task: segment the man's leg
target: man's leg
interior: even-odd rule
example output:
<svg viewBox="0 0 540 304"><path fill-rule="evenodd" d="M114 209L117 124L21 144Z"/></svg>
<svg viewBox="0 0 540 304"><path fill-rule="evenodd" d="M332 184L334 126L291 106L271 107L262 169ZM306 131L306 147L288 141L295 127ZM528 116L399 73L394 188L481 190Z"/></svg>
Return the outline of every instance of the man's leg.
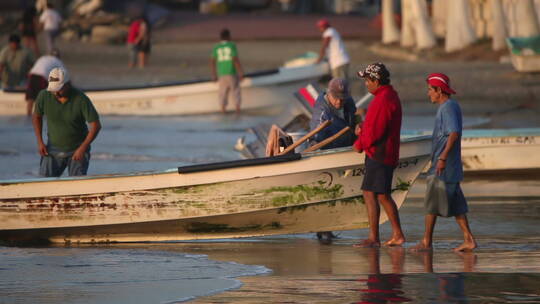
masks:
<svg viewBox="0 0 540 304"><path fill-rule="evenodd" d="M369 235L367 239L358 244L354 245L356 247L380 247L379 230L379 225L380 209L375 193L367 190L363 190L363 196L366 206L368 214L368 218L370 229Z"/></svg>
<svg viewBox="0 0 540 304"><path fill-rule="evenodd" d="M48 30L45 30L43 31L44 35L45 45L46 53L49 54L51 53L53 46L53 42L52 31Z"/></svg>
<svg viewBox="0 0 540 304"><path fill-rule="evenodd" d="M398 246L402 245L405 241L405 237L401 228L399 215L398 210L396 204L389 193L383 194L377 194L377 198L379 202L383 207L387 215L392 227L392 235L391 239L384 243L384 245L389 246Z"/></svg>
<svg viewBox="0 0 540 304"><path fill-rule="evenodd" d="M83 176L87 174L88 166L89 168L90 153L86 152L83 159L78 161L73 160L72 158L69 158L68 163L68 170L69 176Z"/></svg>
<svg viewBox="0 0 540 304"><path fill-rule="evenodd" d="M240 82L238 77L236 76L235 75L233 81L232 86L232 90L231 92L235 101L236 109L236 114L238 114L240 113L241 101L241 95Z"/></svg>
<svg viewBox="0 0 540 304"><path fill-rule="evenodd" d="M218 80L218 86L219 84L218 92L218 96L221 108L222 113L225 113L228 101L229 90L230 88L230 83L229 76L220 76Z"/></svg>
<svg viewBox="0 0 540 304"><path fill-rule="evenodd" d="M423 238L417 245L411 248L411 250L416 251L422 251L431 250L432 248L432 241L435 223L436 225L437 215L431 214L427 214L425 217L425 230Z"/></svg>
<svg viewBox="0 0 540 304"><path fill-rule="evenodd" d="M456 221L460 227L463 233L464 238L464 242L459 246L455 248L454 247L454 251L470 251L476 248L477 244L471 231L469 226L468 221L466 214L462 214L455 217Z"/></svg>
<svg viewBox="0 0 540 304"><path fill-rule="evenodd" d="M28 99L26 100L27 104L27 108L26 113L27 111L27 116L32 116L33 108L34 104L34 100L32 99Z"/></svg>

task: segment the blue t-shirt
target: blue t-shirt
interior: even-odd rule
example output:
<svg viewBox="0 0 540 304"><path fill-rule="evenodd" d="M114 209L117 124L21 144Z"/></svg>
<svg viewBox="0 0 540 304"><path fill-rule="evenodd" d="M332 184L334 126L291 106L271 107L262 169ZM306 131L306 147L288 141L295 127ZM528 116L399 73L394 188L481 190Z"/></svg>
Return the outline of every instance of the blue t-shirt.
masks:
<svg viewBox="0 0 540 304"><path fill-rule="evenodd" d="M459 105L454 99L450 99L439 106L436 116L435 125L433 130L431 160L432 162L428 174L436 174L436 167L439 156L445 148L447 143L449 134L456 131L458 134L458 139L448 154L446 161L446 166L439 178L444 181L450 183L456 183L463 180L463 170L461 158L461 146L462 124L462 113Z"/></svg>

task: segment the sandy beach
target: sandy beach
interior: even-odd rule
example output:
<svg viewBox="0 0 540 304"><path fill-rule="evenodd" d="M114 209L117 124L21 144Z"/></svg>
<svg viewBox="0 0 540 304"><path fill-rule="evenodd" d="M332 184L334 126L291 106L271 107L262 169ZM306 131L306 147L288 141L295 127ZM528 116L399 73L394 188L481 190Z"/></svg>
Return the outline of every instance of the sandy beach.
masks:
<svg viewBox="0 0 540 304"><path fill-rule="evenodd" d="M478 303L503 302L514 294L530 301L540 301L540 239L537 232L540 210L540 200L538 172L528 173L521 177L511 176L495 179L468 175L464 185L465 193L477 193L471 202L470 221L480 245L476 253L456 254L449 249L459 244L461 234L452 219L444 220L437 227L434 255L409 253L401 248L357 249L350 246L368 234L365 230L340 232L336 241L330 245L321 244L311 235L289 236L235 241L191 243L112 245L106 248L127 248L207 255L209 259L249 265L261 265L272 270L270 274L241 277L241 288L196 299L194 303L364 303L373 278L394 282L391 289L404 292L400 295L412 301L427 302L438 301L440 285L448 281L448 274L459 273L462 287L459 293ZM479 56L472 60L455 56L437 57L414 61L406 61L391 52L378 53L373 35L345 34L345 42L352 60L350 75L371 62L383 61L392 72L392 83L400 95L405 116L434 116L437 107L430 104L426 94L425 76L433 71L449 74L465 116L487 118L488 122L474 127L491 128L525 128L540 127L540 74L522 74L515 72L510 63L500 63L491 56ZM153 46L149 66L144 69L128 69L127 52L125 45L100 45L78 42L58 41L62 57L76 85L85 88L159 83L169 81L210 78L209 55L214 41L209 38L222 23L209 19L201 22L199 34L181 27L188 23L176 23L155 31L156 42ZM312 24L316 17L294 23L296 37L273 37L271 31L259 40L257 31L240 31L249 24L237 23L233 29L238 31L240 58L246 72L276 68L289 59L309 51L318 51L320 43L316 29ZM423 229L422 185L418 184L411 190L411 197L400 211L408 241L405 247L410 247L421 237ZM357 98L366 93L362 82L353 76L352 93ZM489 47L489 43L482 42L476 46L478 54ZM398 274L399 284L388 278L385 274ZM384 237L390 233L386 223L380 231ZM343 27L351 21L336 19L336 23ZM227 128L234 128L235 121L226 120ZM113 122L119 127L127 121L118 120ZM179 130L169 130L171 135L178 136ZM180 159L167 156L172 164ZM190 149L197 149L198 143L191 143ZM208 154L216 160L223 155ZM129 128L137 126L137 122L130 122ZM240 127L248 127L244 119ZM499 194L493 194L493 189L501 190ZM168 146L161 149L170 153ZM292 22L286 18L279 22Z"/></svg>

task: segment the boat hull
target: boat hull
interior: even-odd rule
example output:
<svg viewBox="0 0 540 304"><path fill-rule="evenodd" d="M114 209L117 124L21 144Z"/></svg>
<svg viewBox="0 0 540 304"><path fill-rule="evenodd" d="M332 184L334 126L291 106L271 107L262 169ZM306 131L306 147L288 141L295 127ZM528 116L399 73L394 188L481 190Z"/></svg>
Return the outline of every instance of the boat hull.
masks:
<svg viewBox="0 0 540 304"><path fill-rule="evenodd" d="M475 172L495 170L517 170L540 169L540 159L538 156L540 153L540 135L526 134L518 136L501 136L479 137L462 137L462 159L464 170Z"/></svg>
<svg viewBox="0 0 540 304"><path fill-rule="evenodd" d="M149 116L172 115L192 115L218 113L222 110L218 100L218 86L216 82L207 81L192 83L138 88L85 91L100 115L142 115ZM247 112L265 112L269 111L276 112L281 110L284 106L293 101L290 92L307 83L327 74L328 68L327 64L319 64L288 68L280 68L274 73L263 74L258 76L247 77L241 82L242 94L242 109ZM26 106L24 100L24 93L18 92L8 92L0 91L0 115L26 115ZM230 111L234 110L234 105L229 105Z"/></svg>
<svg viewBox="0 0 540 304"><path fill-rule="evenodd" d="M0 239L7 241L22 241L36 239L44 239L55 242L117 242L187 240L243 237L363 228L367 226L367 218L360 188L364 173L363 156L348 149L312 153L299 160L284 163L223 169L190 173L167 172L158 174L55 179L43 181L3 183L0 199ZM403 143L401 162L395 171L393 197L399 208L405 199L409 188L429 160L429 138L415 141ZM380 222L387 220L384 214Z"/></svg>

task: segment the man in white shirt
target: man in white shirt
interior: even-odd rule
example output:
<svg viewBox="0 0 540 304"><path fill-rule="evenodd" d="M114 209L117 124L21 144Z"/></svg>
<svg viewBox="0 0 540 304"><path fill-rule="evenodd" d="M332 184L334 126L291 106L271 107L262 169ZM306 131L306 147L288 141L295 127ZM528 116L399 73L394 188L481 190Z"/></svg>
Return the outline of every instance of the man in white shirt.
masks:
<svg viewBox="0 0 540 304"><path fill-rule="evenodd" d="M42 25L45 38L46 51L49 55L54 48L54 41L59 32L62 19L58 12L56 11L51 3L47 3L47 7L40 16L39 20Z"/></svg>
<svg viewBox="0 0 540 304"><path fill-rule="evenodd" d="M57 67L61 68L65 68L63 62L59 58L60 55L58 50L53 50L50 55L46 55L42 56L38 59L30 70L28 80L25 97L27 104L27 115L30 116L32 115L33 106L39 92L44 89L48 87L48 76L51 70Z"/></svg>
<svg viewBox="0 0 540 304"><path fill-rule="evenodd" d="M327 19L322 19L317 22L317 26L322 34L322 44L317 63L321 62L327 55L330 66L332 77L335 78L342 78L348 80L348 71L350 59L340 35L335 29L331 27Z"/></svg>

